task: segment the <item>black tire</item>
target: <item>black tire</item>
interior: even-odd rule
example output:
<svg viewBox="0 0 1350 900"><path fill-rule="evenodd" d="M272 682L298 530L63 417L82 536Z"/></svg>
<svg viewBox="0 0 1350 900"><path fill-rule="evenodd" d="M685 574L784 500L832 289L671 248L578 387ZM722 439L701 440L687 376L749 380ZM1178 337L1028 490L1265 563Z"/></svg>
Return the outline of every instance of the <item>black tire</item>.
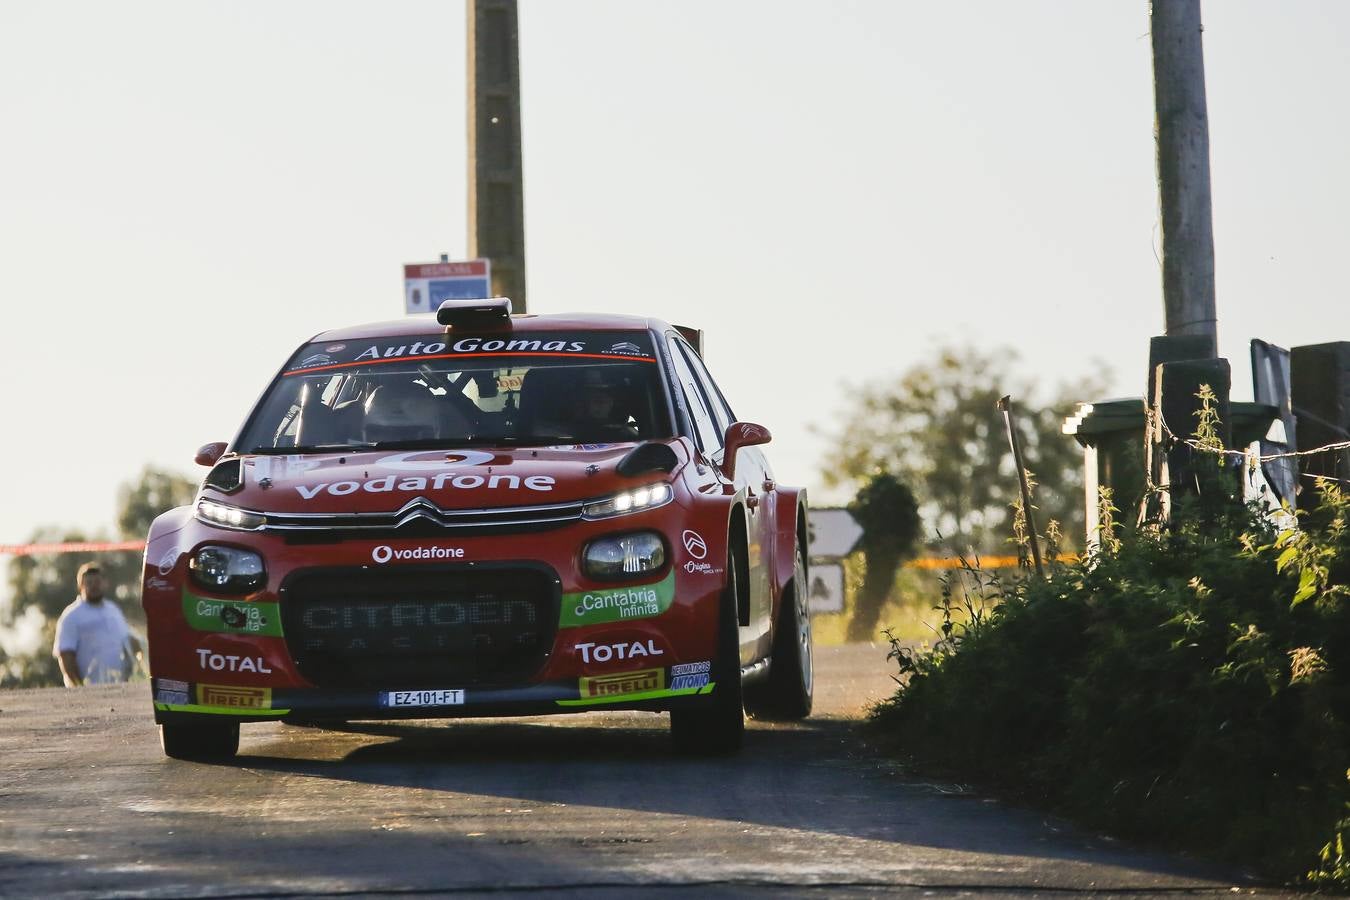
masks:
<svg viewBox="0 0 1350 900"><path fill-rule="evenodd" d="M678 708L671 710L671 734L676 750L683 754L705 756L735 754L742 748L745 726L745 717L740 672L737 600L740 589L740 553L738 548L729 557L727 567L727 585L720 602L719 615L718 652L713 667L715 686L710 702L702 705Z"/></svg>
<svg viewBox="0 0 1350 900"><path fill-rule="evenodd" d="M806 587L806 573L802 548L798 545L792 582L784 591L776 624L772 658L768 680L756 697L755 715L759 718L782 720L799 720L808 717L812 709L814 678L811 626L809 607L809 592Z"/></svg>
<svg viewBox="0 0 1350 900"><path fill-rule="evenodd" d="M165 722L159 726L161 746L165 754L171 758L187 760L216 760L233 758L238 752L240 726L238 721L173 721Z"/></svg>

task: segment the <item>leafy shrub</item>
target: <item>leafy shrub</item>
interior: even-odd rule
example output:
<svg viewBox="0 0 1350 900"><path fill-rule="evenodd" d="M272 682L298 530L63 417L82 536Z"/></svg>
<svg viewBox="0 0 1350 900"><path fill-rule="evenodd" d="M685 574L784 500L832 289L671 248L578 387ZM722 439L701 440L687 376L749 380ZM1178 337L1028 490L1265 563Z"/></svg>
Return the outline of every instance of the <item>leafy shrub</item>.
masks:
<svg viewBox="0 0 1350 900"><path fill-rule="evenodd" d="M970 564L944 591L942 639L917 651L894 641L891 656L899 665L900 690L872 713L874 731L923 766L989 784L1118 834L1202 852L1283 878L1306 875L1318 884L1350 886L1348 765L1350 738L1350 496L1324 482L1321 507L1298 528L1278 533L1258 512L1228 503L1178 502L1172 528L1103 534L1099 553L1078 562L1052 566L1047 578L1001 579Z"/></svg>

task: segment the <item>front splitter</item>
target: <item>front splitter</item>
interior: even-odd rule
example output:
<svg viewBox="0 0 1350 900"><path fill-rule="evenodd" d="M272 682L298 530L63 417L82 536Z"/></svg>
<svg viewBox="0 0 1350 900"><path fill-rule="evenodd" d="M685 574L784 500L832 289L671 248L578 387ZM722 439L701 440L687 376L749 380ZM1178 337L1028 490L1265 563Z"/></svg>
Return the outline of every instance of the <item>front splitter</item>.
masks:
<svg viewBox="0 0 1350 900"><path fill-rule="evenodd" d="M435 685L381 689L281 688L218 685L157 678L152 680L156 722L188 716L233 716L249 720L287 719L292 720L432 718L534 715L602 709L632 709L661 711L699 701L714 692L716 682L684 683L680 687L654 686L655 678L619 680L621 675L599 686L631 684L642 689L596 693L590 679L570 680L518 686L450 687Z"/></svg>

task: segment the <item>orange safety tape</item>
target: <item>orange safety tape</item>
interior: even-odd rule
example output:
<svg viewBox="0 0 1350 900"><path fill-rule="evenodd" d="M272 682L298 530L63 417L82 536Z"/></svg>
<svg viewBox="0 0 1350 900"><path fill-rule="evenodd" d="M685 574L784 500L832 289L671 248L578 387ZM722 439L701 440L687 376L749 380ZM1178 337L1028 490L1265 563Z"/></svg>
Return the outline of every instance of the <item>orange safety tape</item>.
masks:
<svg viewBox="0 0 1350 900"><path fill-rule="evenodd" d="M75 552L88 553L126 551L142 551L146 544L142 541L125 541L121 542L82 542L0 545L0 555L26 556L40 554L55 554ZM963 568L962 559L953 557L930 557L907 561L904 568L931 570ZM1010 568L1017 567L1019 563L1018 556L969 557L970 565L986 569ZM1072 562L1079 558L1073 554L1060 554L1057 561Z"/></svg>
<svg viewBox="0 0 1350 900"><path fill-rule="evenodd" d="M124 551L142 551L145 546L145 541L124 541L122 542L77 542L22 544L18 545L0 545L0 555L26 556L40 554L55 554L76 552L89 553Z"/></svg>
<svg viewBox="0 0 1350 900"><path fill-rule="evenodd" d="M964 567L961 558L945 557L928 557L909 561L904 564L905 568L930 570L939 569L955 569ZM1012 568L1019 566L1019 558L1015 556L985 556L983 557L968 557L967 561L971 567L985 569ZM1077 555L1068 553L1057 556L1057 562L1073 562L1078 559Z"/></svg>

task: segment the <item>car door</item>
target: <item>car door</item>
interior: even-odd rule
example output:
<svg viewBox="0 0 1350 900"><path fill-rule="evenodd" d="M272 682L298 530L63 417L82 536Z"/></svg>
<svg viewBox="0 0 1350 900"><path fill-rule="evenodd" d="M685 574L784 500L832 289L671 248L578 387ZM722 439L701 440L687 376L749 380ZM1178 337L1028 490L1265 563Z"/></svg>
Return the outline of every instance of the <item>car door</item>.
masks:
<svg viewBox="0 0 1350 900"><path fill-rule="evenodd" d="M772 599L770 588L770 571L768 555L772 546L772 504L763 502L765 470L763 457L756 448L745 448L738 453L733 482L736 490L746 495L747 549L749 576L749 623L741 628L742 664L766 657L770 653ZM679 336L671 336L670 347L678 375L706 456L720 469L724 457L723 436L734 417L696 353Z"/></svg>

